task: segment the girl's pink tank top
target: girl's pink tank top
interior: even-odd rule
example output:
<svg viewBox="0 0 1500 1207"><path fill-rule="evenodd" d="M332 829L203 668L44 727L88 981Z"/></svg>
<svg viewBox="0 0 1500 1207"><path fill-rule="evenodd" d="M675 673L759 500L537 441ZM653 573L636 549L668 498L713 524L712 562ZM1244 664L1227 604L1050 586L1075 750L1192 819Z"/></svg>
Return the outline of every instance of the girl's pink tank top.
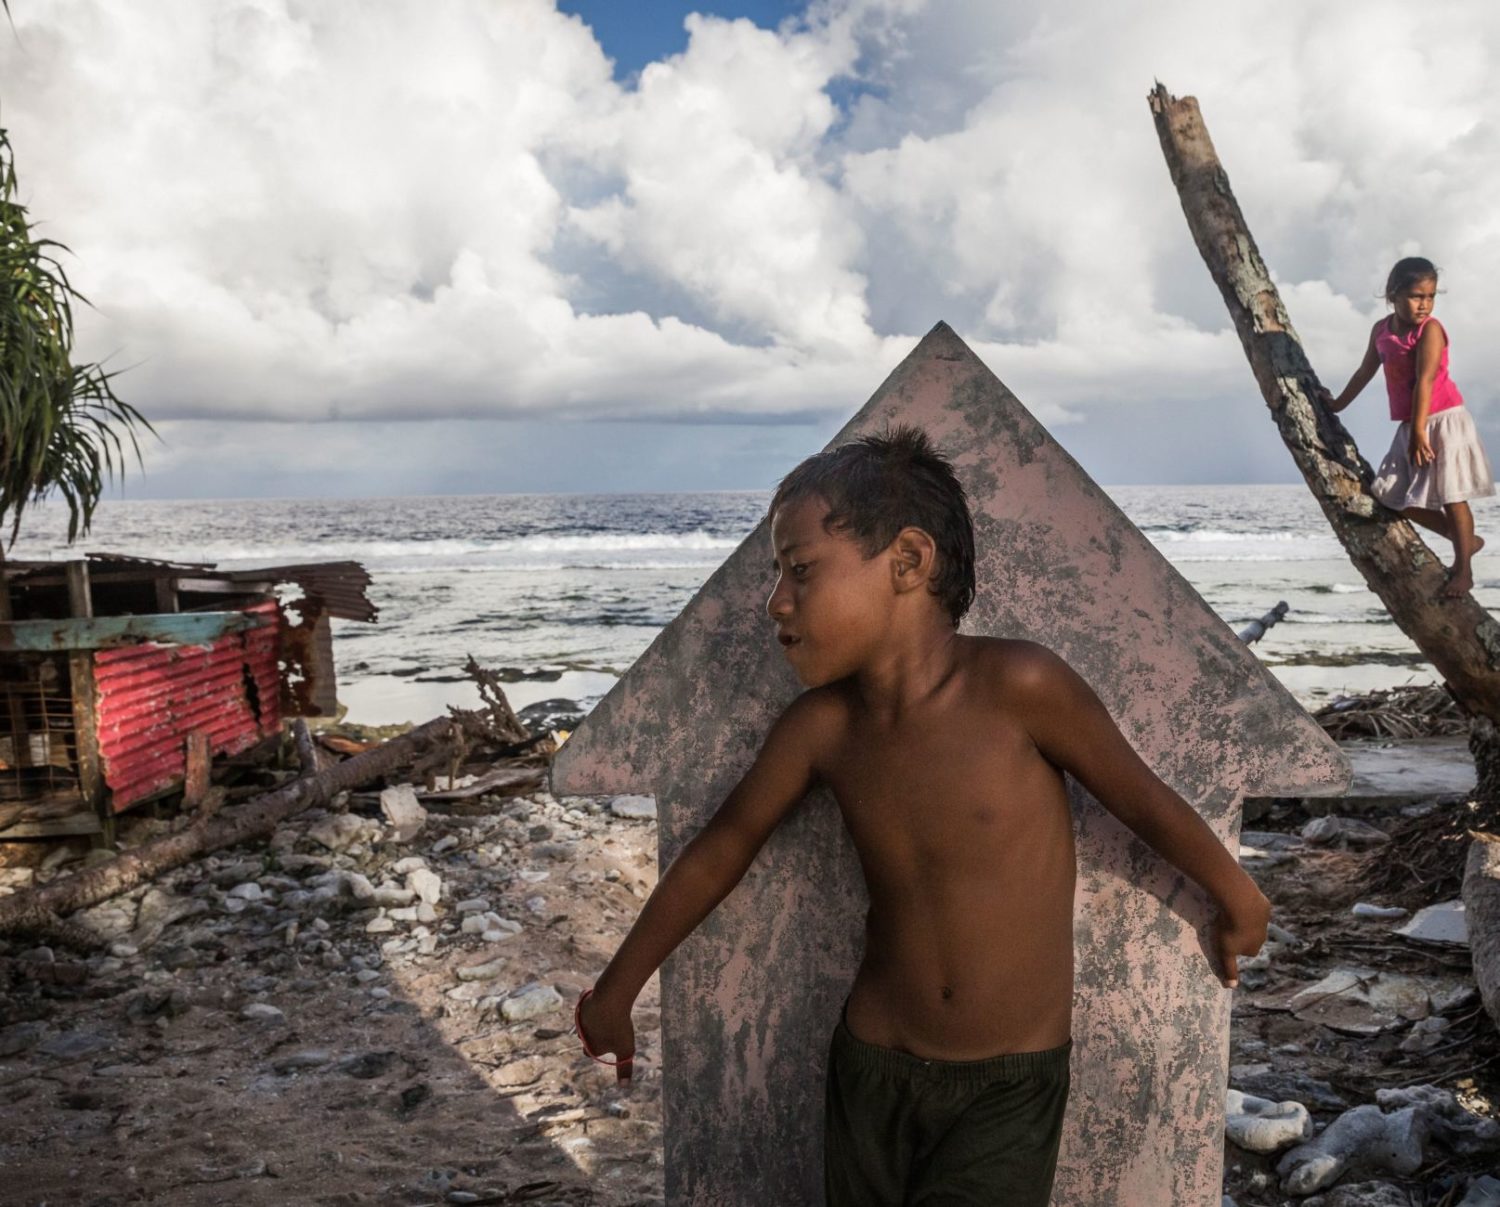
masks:
<svg viewBox="0 0 1500 1207"><path fill-rule="evenodd" d="M1381 323L1375 342L1376 350L1382 364L1388 392L1391 418L1399 423L1411 419L1415 380L1416 346L1429 317L1403 335L1393 333L1389 319ZM1448 373L1449 356L1448 343L1445 337L1436 374L1432 386L1429 415L1462 405L1463 399Z"/></svg>

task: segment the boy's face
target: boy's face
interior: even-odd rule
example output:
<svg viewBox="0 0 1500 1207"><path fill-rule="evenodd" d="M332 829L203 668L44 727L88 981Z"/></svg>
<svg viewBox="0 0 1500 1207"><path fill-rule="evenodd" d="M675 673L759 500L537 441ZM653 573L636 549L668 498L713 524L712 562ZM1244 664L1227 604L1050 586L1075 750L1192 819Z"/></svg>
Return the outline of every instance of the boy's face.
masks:
<svg viewBox="0 0 1500 1207"><path fill-rule="evenodd" d="M810 688L848 677L862 668L887 634L895 593L892 588L890 559L882 554L868 559L855 541L823 527L829 506L820 498L813 496L781 506L772 518L771 533L777 580L766 609L776 623L778 641L799 679Z"/></svg>

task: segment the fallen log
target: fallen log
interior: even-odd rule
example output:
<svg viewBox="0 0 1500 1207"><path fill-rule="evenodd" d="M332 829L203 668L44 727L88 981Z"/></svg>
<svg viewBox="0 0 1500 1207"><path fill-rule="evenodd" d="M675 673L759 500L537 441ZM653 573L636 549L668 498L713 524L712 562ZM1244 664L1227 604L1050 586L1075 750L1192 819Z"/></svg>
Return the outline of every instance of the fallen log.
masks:
<svg viewBox="0 0 1500 1207"><path fill-rule="evenodd" d="M540 786L545 780L547 769L542 766L530 767L499 767L478 778L472 783L454 788L418 793L418 798L422 803L457 801L473 798L488 794L498 794L515 795Z"/></svg>
<svg viewBox="0 0 1500 1207"><path fill-rule="evenodd" d="M53 934L79 932L82 928L63 923L60 916L97 904L209 852L270 835L283 821L308 808L326 803L340 792L355 788L408 763L425 746L452 738L455 724L447 717L435 719L377 747L308 777L296 779L247 803L234 807L178 833L156 838L107 862L74 873L40 888L22 891L0 900L0 934L18 931L40 931Z"/></svg>
<svg viewBox="0 0 1500 1207"><path fill-rule="evenodd" d="M1476 832L1468 852L1462 891L1475 979L1484 1007L1496 1026L1500 1028L1500 836Z"/></svg>

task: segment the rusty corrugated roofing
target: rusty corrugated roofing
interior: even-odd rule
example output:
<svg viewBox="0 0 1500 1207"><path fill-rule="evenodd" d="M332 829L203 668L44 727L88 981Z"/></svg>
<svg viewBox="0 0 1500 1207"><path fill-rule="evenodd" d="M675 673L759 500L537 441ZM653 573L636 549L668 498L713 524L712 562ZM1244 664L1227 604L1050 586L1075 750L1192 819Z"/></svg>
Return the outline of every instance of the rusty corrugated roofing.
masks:
<svg viewBox="0 0 1500 1207"><path fill-rule="evenodd" d="M94 656L99 751L114 810L119 811L181 781L185 773L185 739L192 730L207 733L213 755L239 753L281 729L279 652L282 620L277 603L268 601L243 609L270 622L265 627L224 636L206 645L140 645L100 651Z"/></svg>
<svg viewBox="0 0 1500 1207"><path fill-rule="evenodd" d="M216 576L235 581L270 581L295 583L311 601L320 603L329 615L345 619L370 622L377 619L378 610L365 593L372 580L367 570L357 561L324 562L216 572Z"/></svg>

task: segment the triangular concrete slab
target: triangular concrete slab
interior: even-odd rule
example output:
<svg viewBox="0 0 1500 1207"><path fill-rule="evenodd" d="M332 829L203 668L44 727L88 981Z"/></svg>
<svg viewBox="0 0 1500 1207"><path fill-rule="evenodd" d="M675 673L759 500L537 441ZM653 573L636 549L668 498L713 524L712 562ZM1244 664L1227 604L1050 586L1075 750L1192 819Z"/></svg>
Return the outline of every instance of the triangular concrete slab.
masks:
<svg viewBox="0 0 1500 1207"><path fill-rule="evenodd" d="M974 506L979 591L964 631L1037 640L1060 654L1088 680L1147 763L1196 807L1227 843L1236 839L1243 796L1335 794L1348 784L1348 768L1335 745L1080 467L945 324L936 326L833 442L899 423L922 426L953 461ZM668 1203L723 1204L820 1203L821 1081L827 1042L857 964L866 901L859 871L831 798L816 792L782 825L741 885L662 971ZM1078 850L1073 1086L1054 1202L1072 1207L1218 1203L1230 1004L1203 954L1208 912L1199 894L1073 784ZM562 747L553 767L553 788L561 793L655 792L664 864L702 826L752 760L768 727L800 690L773 637L763 609L773 581L768 532L762 523L728 559Z"/></svg>

